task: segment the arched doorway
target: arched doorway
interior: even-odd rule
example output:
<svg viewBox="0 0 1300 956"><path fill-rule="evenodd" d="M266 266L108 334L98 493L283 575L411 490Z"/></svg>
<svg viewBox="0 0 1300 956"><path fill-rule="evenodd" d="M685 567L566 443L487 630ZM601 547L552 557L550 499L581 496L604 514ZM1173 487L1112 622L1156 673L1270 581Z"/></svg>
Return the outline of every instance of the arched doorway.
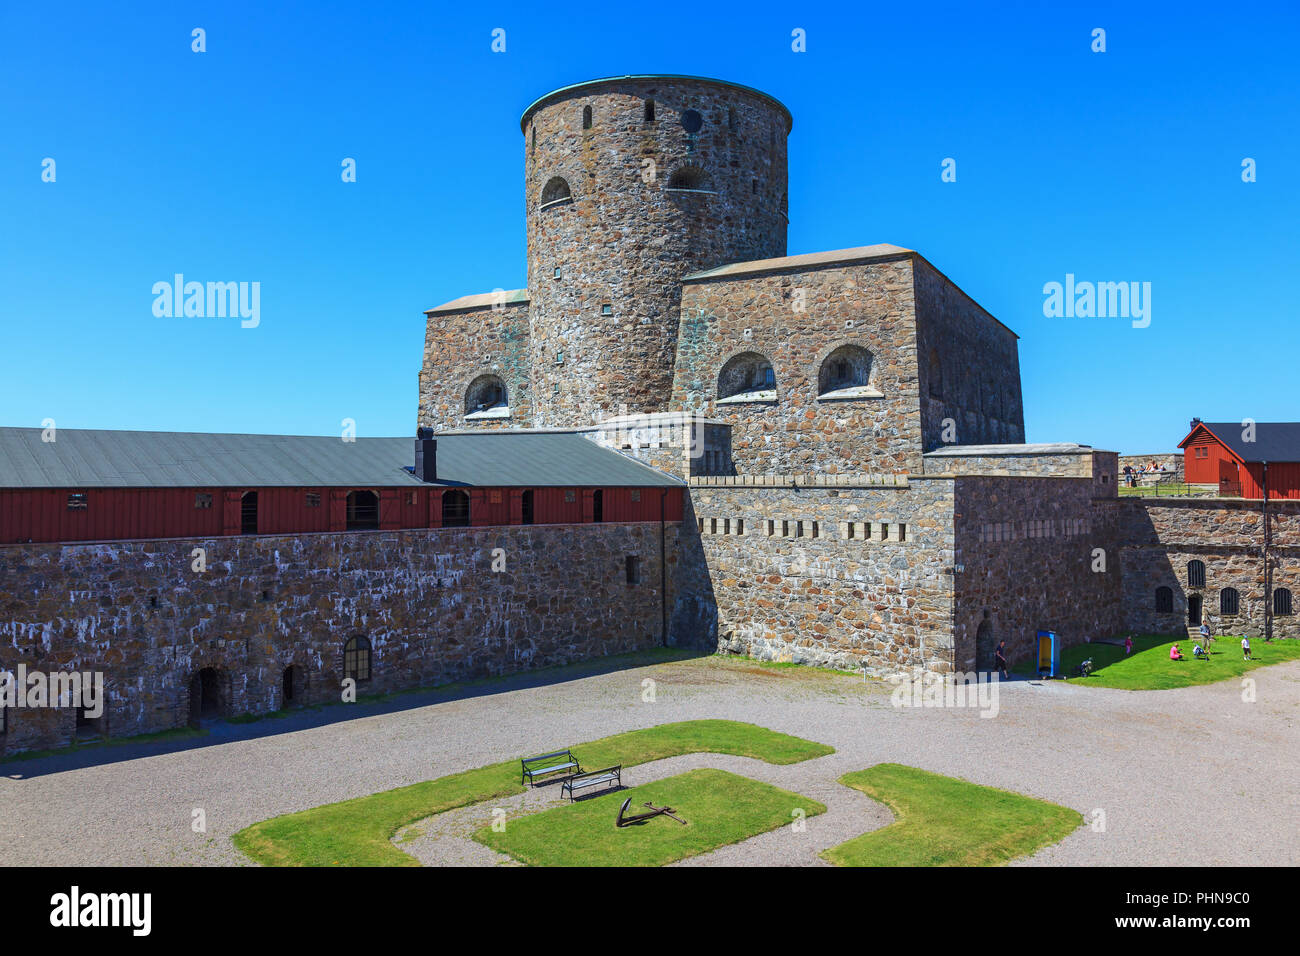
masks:
<svg viewBox="0 0 1300 956"><path fill-rule="evenodd" d="M297 706L300 702L304 685L304 674L302 668L297 665L290 665L285 668L282 678L282 693L281 708L287 708Z"/></svg>
<svg viewBox="0 0 1300 956"><path fill-rule="evenodd" d="M258 533L258 491L248 491L241 496L241 534L254 535Z"/></svg>
<svg viewBox="0 0 1300 956"><path fill-rule="evenodd" d="M990 621L985 611L985 616L978 626L976 637L976 670L982 672L995 670L995 656L996 646Z"/></svg>
<svg viewBox="0 0 1300 956"><path fill-rule="evenodd" d="M1188 596L1188 623L1193 626L1199 626L1202 622L1202 596L1198 594L1194 594Z"/></svg>
<svg viewBox="0 0 1300 956"><path fill-rule="evenodd" d="M189 690L189 721L191 726L198 727L203 721L226 716L227 704L226 696L223 692L221 674L216 668L206 667L197 672L191 679Z"/></svg>

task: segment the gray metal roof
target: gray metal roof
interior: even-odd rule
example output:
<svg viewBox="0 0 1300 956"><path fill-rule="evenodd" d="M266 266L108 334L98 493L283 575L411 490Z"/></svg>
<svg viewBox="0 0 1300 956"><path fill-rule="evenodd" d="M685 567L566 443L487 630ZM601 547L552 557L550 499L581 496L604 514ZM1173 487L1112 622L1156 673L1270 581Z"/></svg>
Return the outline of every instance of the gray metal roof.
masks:
<svg viewBox="0 0 1300 956"><path fill-rule="evenodd" d="M516 290L502 290L486 293L465 295L425 311L425 315L499 307L503 307L530 302L530 298L528 289L518 289Z"/></svg>
<svg viewBox="0 0 1300 956"><path fill-rule="evenodd" d="M1269 462L1300 462L1300 422L1258 422L1254 424L1252 441L1245 441L1246 430L1242 422L1199 422L1245 463ZM1179 447L1186 444L1186 440Z"/></svg>
<svg viewBox="0 0 1300 956"><path fill-rule="evenodd" d="M728 264L687 275L681 281L688 283L709 279L745 275L761 272L791 269L809 269L823 266L842 265L916 255L915 251L887 243L866 246Z"/></svg>
<svg viewBox="0 0 1300 956"><path fill-rule="evenodd" d="M41 428L0 427L0 488L243 487L417 487L423 484L408 471L414 461L414 438L358 438L350 443L334 437L58 429L55 442L43 442ZM479 486L575 486L634 487L678 486L683 483L573 432L512 434L504 431L437 436L437 484Z"/></svg>

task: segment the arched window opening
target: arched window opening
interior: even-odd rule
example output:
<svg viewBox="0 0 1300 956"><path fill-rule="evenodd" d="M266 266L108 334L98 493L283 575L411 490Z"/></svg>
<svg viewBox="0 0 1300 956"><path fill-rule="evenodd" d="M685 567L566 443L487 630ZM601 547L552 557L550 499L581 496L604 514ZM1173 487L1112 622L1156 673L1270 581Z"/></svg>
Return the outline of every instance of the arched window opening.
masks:
<svg viewBox="0 0 1300 956"><path fill-rule="evenodd" d="M571 191L568 183L563 177L555 176L548 180L542 190L540 202L541 208L547 208L553 205L557 205L572 200Z"/></svg>
<svg viewBox="0 0 1300 956"><path fill-rule="evenodd" d="M1239 592L1234 588L1229 587L1220 590L1220 613L1224 615L1235 615L1239 613Z"/></svg>
<svg viewBox="0 0 1300 956"><path fill-rule="evenodd" d="M258 491L248 491L241 496L241 534L254 535L258 533Z"/></svg>
<svg viewBox="0 0 1300 956"><path fill-rule="evenodd" d="M470 525L470 499L468 494L460 490L454 489L444 492L442 500L442 526L447 527L465 527Z"/></svg>
<svg viewBox="0 0 1300 956"><path fill-rule="evenodd" d="M731 404L747 402L771 402L777 399L775 375L770 361L758 352L746 352L735 356L728 360L719 374L717 392L719 404Z"/></svg>
<svg viewBox="0 0 1300 956"><path fill-rule="evenodd" d="M1275 615L1282 616L1288 616L1293 614L1292 593L1289 589L1283 588L1274 589L1273 596L1273 610Z"/></svg>
<svg viewBox="0 0 1300 956"><path fill-rule="evenodd" d="M1193 560L1188 562L1187 567L1187 579L1189 587L1205 587L1206 575L1205 566L1203 562L1199 560Z"/></svg>
<svg viewBox="0 0 1300 956"><path fill-rule="evenodd" d="M582 128L585 130L592 129L593 115L592 107L588 105L583 108L582 119Z"/></svg>
<svg viewBox="0 0 1300 956"><path fill-rule="evenodd" d="M666 189L674 190L711 192L710 180L706 172L700 167L692 165L687 165L678 168L671 174Z"/></svg>
<svg viewBox="0 0 1300 956"><path fill-rule="evenodd" d="M882 393L871 385L872 363L871 353L857 345L844 345L836 349L825 358L818 373L818 396L822 399L846 399L880 397Z"/></svg>
<svg viewBox="0 0 1300 956"><path fill-rule="evenodd" d="M346 530L379 530L379 497L375 492L362 490L349 492L346 498Z"/></svg>
<svg viewBox="0 0 1300 956"><path fill-rule="evenodd" d="M1173 593L1171 588L1166 586L1161 586L1156 589L1155 594L1155 609L1157 613L1173 613Z"/></svg>
<svg viewBox="0 0 1300 956"><path fill-rule="evenodd" d="M521 496L521 523L525 525L531 525L535 523L534 512L534 492L531 488L523 492Z"/></svg>
<svg viewBox="0 0 1300 956"><path fill-rule="evenodd" d="M348 639L344 646L343 674L345 679L351 678L359 684L370 680L372 673L372 655L371 644L368 638L362 635L357 635Z"/></svg>
<svg viewBox="0 0 1300 956"><path fill-rule="evenodd" d="M599 523L603 521L603 494L602 490L598 489L593 492L593 522Z"/></svg>
<svg viewBox="0 0 1300 956"><path fill-rule="evenodd" d="M467 418L496 418L509 417L510 412L508 400L508 393L504 383L499 376L488 374L483 374L474 379L467 388L465 396L465 413Z"/></svg>

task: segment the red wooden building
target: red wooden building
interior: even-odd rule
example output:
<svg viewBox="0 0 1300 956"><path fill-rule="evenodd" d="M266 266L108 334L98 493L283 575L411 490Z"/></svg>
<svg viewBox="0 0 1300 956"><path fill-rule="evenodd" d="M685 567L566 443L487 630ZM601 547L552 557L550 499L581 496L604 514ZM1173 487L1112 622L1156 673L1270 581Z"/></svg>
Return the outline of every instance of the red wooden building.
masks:
<svg viewBox="0 0 1300 956"><path fill-rule="evenodd" d="M412 439L342 439L317 437L60 430L48 442L40 429L0 428L0 544L479 526L600 522L681 521L683 483L574 433L490 433L447 435L423 443L426 466L418 475Z"/></svg>
<svg viewBox="0 0 1300 956"><path fill-rule="evenodd" d="M1194 418L1189 434L1179 444L1185 455L1185 480L1190 484L1216 485L1221 494L1263 500L1266 487L1268 499L1300 499L1300 423L1255 423L1249 422L1208 423Z"/></svg>

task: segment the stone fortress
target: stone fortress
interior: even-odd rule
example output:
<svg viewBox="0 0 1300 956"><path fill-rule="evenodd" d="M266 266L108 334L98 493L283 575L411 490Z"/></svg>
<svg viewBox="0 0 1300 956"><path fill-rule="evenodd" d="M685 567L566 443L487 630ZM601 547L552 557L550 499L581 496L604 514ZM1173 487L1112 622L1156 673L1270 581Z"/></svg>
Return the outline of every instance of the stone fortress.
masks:
<svg viewBox="0 0 1300 956"><path fill-rule="evenodd" d="M788 110L767 94L726 81L653 74L594 80L551 92L526 108L523 118L528 288L465 296L430 310L419 387L419 424L436 430L574 428L627 455L689 479L690 493L672 618L674 639L748 654L884 673L903 666L946 671L987 667L1000 638L1017 657L1030 652L1037 629L1054 629L1067 645L1130 629L1182 631L1193 586L1166 548L1177 537L1178 560L1211 553L1247 597L1222 625L1261 631L1263 574L1250 554L1263 531L1257 504L1119 498L1117 454L1073 443L1026 444L1016 336L915 251L884 244L788 257L787 139L794 123ZM1291 504L1273 505L1275 556L1292 557ZM1157 610L1153 592L1163 583L1182 599ZM1290 583L1294 570L1274 567L1274 586ZM1269 629L1296 634L1288 619Z"/></svg>
<svg viewBox="0 0 1300 956"><path fill-rule="evenodd" d="M1288 593L1299 580L1297 502L1119 496L1117 454L1074 443L1026 444L1016 335L916 252L888 244L787 256L787 110L769 95L725 81L655 74L596 80L546 94L522 114L528 287L467 295L427 311L417 413L427 465L409 466L409 440L373 439L342 447L337 440L94 432L44 445L33 435L0 435L0 666L106 672L110 706L95 731L120 736L181 726L216 709L224 716L336 699L347 675L380 693L660 646L686 646L886 675L907 669L945 673L990 668L997 641L1006 639L1012 661L1030 655L1038 629L1054 630L1066 645L1133 632L1179 633L1205 616L1217 630L1298 637ZM92 723L73 714L12 716L0 726L0 752L63 743ZM95 510L152 515L151 494L185 520L110 531L75 530ZM102 448L151 467L123 478L84 471ZM223 468L192 469L206 440L220 438ZM191 574L193 548L205 548L214 573ZM1277 590L1288 590L1285 615L1270 613ZM506 574L488 571L496 553L510 556ZM48 508L52 532L26 514Z"/></svg>

